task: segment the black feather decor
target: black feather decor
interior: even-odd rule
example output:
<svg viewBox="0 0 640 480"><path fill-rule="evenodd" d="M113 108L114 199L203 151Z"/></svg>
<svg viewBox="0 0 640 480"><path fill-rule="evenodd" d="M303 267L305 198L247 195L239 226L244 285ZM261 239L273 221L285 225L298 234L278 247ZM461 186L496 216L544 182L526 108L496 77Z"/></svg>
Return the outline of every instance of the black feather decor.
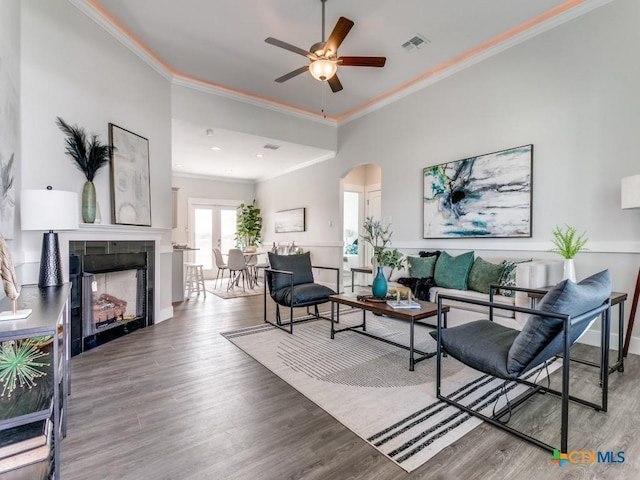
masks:
<svg viewBox="0 0 640 480"><path fill-rule="evenodd" d="M109 160L114 147L102 144L98 139L98 136L94 134L88 136L84 129L76 125L71 126L65 122L62 118L57 117L56 123L61 130L67 137L65 140L65 153L74 160L77 166L84 174L87 180L92 182L99 169L106 164Z"/></svg>

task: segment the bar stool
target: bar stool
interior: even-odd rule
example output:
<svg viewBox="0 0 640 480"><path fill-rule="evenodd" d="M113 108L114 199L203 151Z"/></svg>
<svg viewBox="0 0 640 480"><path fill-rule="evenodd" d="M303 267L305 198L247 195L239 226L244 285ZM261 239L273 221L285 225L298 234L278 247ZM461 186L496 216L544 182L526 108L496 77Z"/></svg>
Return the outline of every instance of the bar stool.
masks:
<svg viewBox="0 0 640 480"><path fill-rule="evenodd" d="M198 295L202 292L205 298L206 296L206 292L203 273L203 265L192 263L185 263L185 288L187 291L187 297L190 297L194 290Z"/></svg>

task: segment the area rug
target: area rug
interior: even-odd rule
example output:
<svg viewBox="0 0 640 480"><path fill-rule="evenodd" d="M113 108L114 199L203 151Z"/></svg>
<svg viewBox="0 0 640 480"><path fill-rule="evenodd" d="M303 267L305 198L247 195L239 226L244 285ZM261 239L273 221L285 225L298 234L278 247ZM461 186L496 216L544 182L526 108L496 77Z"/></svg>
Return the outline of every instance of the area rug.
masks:
<svg viewBox="0 0 640 480"><path fill-rule="evenodd" d="M408 472L413 471L440 451L479 425L481 421L438 400L435 394L435 357L416 364L414 373L409 371L408 351L354 332L341 332L330 340L330 324L323 320L314 320L294 326L294 335L290 335L270 325L264 324L221 334L226 338L273 372ZM443 393L453 395L460 402L490 415L497 401L496 409L504 405L503 381L477 372L451 358L443 358ZM384 317L367 316L367 331L408 346L408 323ZM416 348L426 351L435 351L435 342L427 333L432 329L415 327ZM361 312L340 315L340 325L360 323ZM509 382L506 387L510 401L525 390L521 385ZM531 381L545 376L545 371L535 371L526 376ZM548 370L553 371L561 365L559 359Z"/></svg>
<svg viewBox="0 0 640 480"><path fill-rule="evenodd" d="M233 286L231 289L227 290L227 285L228 279L223 279L223 281L217 281L217 287L214 280L205 280L205 287L206 291L219 297L225 299L262 295L265 289L261 283L254 288L250 288L246 284L244 291L241 285L239 286Z"/></svg>

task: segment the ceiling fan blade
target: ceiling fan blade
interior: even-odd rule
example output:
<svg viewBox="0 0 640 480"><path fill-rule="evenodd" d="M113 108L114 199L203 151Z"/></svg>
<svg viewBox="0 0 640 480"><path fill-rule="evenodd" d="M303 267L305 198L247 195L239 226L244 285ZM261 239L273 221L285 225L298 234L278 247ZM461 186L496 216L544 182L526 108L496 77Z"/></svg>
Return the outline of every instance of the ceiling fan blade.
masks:
<svg viewBox="0 0 640 480"><path fill-rule="evenodd" d="M271 37L265 39L266 43L273 45L303 56L307 57L311 59L316 59L317 57L312 53L308 51L285 42Z"/></svg>
<svg viewBox="0 0 640 480"><path fill-rule="evenodd" d="M308 71L309 67L310 66L306 65L275 79L276 82L281 83L286 81L290 79L307 71Z"/></svg>
<svg viewBox="0 0 640 480"><path fill-rule="evenodd" d="M333 76L327 81L333 93L340 92L343 88L343 87L336 73L334 76Z"/></svg>
<svg viewBox="0 0 640 480"><path fill-rule="evenodd" d="M344 56L339 58L340 65L345 66L354 66L377 67L383 67L386 62L386 57L374 57L352 56Z"/></svg>
<svg viewBox="0 0 640 480"><path fill-rule="evenodd" d="M338 48L354 25L354 22L344 17L340 17L329 37L326 42L324 50L324 54L333 56L337 55Z"/></svg>

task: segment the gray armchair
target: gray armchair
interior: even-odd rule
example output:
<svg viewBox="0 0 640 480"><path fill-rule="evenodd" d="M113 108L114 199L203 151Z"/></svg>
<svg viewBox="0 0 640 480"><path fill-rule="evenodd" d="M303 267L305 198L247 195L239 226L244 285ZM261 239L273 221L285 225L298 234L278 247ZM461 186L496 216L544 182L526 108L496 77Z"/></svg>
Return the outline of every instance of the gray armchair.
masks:
<svg viewBox="0 0 640 480"><path fill-rule="evenodd" d="M490 302L466 299L442 294L438 299L438 330L430 332L437 342L436 390L439 399L531 443L552 452L558 449L507 425L508 420L503 420L513 409L522 404L536 393L546 393L561 397L560 452L567 453L568 419L569 400L602 411L607 411L608 369L611 280L609 272L605 270L578 283L566 279L550 289L534 309L498 305L502 309L507 309L531 315L521 332L492 322L493 293L500 287L496 285L491 287ZM503 391L506 396L508 382L515 382L531 388L511 403L507 396L507 405L490 417L454 399L454 395L446 396L441 393L442 379L441 371L445 353L476 370L505 380ZM569 395L570 348L600 315L602 320L600 379L602 395L600 405ZM449 300L463 301L490 308L490 319L475 321L451 328L443 328L440 308ZM526 379L524 375L559 355L562 355L562 391L557 391ZM528 289L513 287L517 291L534 291Z"/></svg>
<svg viewBox="0 0 640 480"><path fill-rule="evenodd" d="M309 252L301 254L291 255L277 255L272 253L268 254L270 268L265 268L264 307L264 321L293 334L293 324L317 318L326 318L319 315L318 305L329 301L329 296L335 294L339 288L339 268L331 267L312 266ZM312 268L336 270L336 291L322 284L315 283ZM267 288L271 298L276 304L276 317L275 322L268 320L267 309ZM293 308L306 307L307 313L313 317L297 320L293 319ZM288 321L283 322L280 307L289 308L289 317ZM313 313L308 309L313 306Z"/></svg>

